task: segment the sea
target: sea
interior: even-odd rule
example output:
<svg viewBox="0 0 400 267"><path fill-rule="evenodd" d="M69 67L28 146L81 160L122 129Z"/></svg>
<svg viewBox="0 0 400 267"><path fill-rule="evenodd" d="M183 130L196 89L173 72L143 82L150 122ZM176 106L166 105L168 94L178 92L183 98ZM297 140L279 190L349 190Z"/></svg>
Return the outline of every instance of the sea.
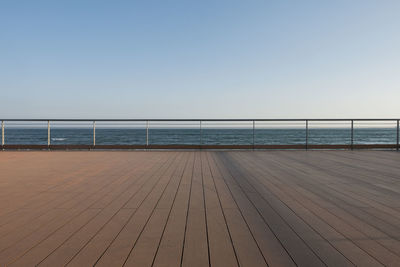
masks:
<svg viewBox="0 0 400 267"><path fill-rule="evenodd" d="M192 145L196 144L211 145L238 145L255 144L267 145L290 144L305 144L306 140L306 133L305 129L296 128L290 129L254 129L241 129L243 128L203 129L172 128L166 129L163 128L159 129L149 129L148 134L148 143L164 145L167 144L185 144ZM146 129L100 128L95 132L97 145L129 145L146 144ZM397 133L396 128L362 128L353 130L353 144L395 144L397 139ZM53 128L50 133L51 144L59 145L68 144L93 144L93 129L87 128ZM317 128L308 130L308 144L350 144L352 137L351 130L347 128ZM4 138L6 144L47 144L47 129L25 128L6 128Z"/></svg>

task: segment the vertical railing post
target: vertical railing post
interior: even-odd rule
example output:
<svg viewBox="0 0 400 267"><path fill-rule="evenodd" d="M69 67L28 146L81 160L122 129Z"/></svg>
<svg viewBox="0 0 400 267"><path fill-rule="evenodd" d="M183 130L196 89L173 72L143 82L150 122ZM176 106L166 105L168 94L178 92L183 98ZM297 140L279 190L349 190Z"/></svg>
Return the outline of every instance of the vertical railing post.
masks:
<svg viewBox="0 0 400 267"><path fill-rule="evenodd" d="M351 150L353 150L354 140L354 120L351 120Z"/></svg>
<svg viewBox="0 0 400 267"><path fill-rule="evenodd" d="M146 148L149 144L149 121L146 121Z"/></svg>
<svg viewBox="0 0 400 267"><path fill-rule="evenodd" d="M50 148L51 140L50 125L50 121L47 121L47 136L48 136L47 140L47 144L48 148Z"/></svg>
<svg viewBox="0 0 400 267"><path fill-rule="evenodd" d="M305 146L306 150L308 150L308 136L309 132L308 125L308 120L305 121L306 123L305 122L306 126L306 131Z"/></svg>
<svg viewBox="0 0 400 267"><path fill-rule="evenodd" d="M252 123L253 123L252 132L252 141L253 151L255 148L255 120L253 120Z"/></svg>
<svg viewBox="0 0 400 267"><path fill-rule="evenodd" d="M397 143L396 149L398 152L400 148L399 147L399 137L400 131L400 127L399 123L400 125L400 121L398 118L397 123L397 140L396 145Z"/></svg>
<svg viewBox="0 0 400 267"><path fill-rule="evenodd" d="M200 119L199 124L200 138L200 149L202 145L202 122Z"/></svg>
<svg viewBox="0 0 400 267"><path fill-rule="evenodd" d="M96 143L96 121L93 121L93 147L95 147Z"/></svg>
<svg viewBox="0 0 400 267"><path fill-rule="evenodd" d="M4 125L4 121L2 121L1 124L1 134L2 132L1 136L2 135L1 139L2 149L4 149L5 141L5 136Z"/></svg>

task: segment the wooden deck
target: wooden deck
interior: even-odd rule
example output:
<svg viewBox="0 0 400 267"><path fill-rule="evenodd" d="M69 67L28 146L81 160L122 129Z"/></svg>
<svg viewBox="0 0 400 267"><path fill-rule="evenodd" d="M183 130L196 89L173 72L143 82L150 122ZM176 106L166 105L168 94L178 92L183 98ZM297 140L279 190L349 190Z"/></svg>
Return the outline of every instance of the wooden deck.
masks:
<svg viewBox="0 0 400 267"><path fill-rule="evenodd" d="M384 151L175 151L129 152L101 151L91 152L0 152L0 266L166 266L327 266L400 266L400 153Z"/></svg>

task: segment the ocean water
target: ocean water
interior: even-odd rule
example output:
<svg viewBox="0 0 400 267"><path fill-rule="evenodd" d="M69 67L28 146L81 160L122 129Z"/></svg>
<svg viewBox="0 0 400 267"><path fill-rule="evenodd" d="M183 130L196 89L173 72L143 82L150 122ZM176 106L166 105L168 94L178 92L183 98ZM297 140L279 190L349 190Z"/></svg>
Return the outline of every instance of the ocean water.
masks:
<svg viewBox="0 0 400 267"><path fill-rule="evenodd" d="M199 129L182 129L149 129L149 144L191 144L220 145L240 145L253 144L253 129L202 129L201 134ZM96 145L107 145L146 144L146 129L138 129L98 128L96 131ZM256 129L254 133L254 144L304 144L306 137L305 129L299 129ZM363 128L359 129L354 129L354 144L395 144L397 134L395 128ZM317 128L315 129L309 129L308 140L309 144L351 144L351 130L343 128ZM47 129L25 128L5 128L5 144L47 144ZM93 130L89 128L84 129L80 128L55 128L51 130L51 144L92 144L93 140Z"/></svg>

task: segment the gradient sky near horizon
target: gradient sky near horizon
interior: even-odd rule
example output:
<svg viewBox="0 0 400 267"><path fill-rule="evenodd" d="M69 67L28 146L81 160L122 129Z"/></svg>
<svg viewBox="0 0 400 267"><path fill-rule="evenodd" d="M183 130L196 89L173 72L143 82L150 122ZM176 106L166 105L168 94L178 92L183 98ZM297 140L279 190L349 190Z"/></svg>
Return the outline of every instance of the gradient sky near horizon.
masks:
<svg viewBox="0 0 400 267"><path fill-rule="evenodd" d="M355 117L359 118L400 117L400 0L272 1L241 1L237 0L201 1L37 1L1 1L0 10L0 118L334 118Z"/></svg>

